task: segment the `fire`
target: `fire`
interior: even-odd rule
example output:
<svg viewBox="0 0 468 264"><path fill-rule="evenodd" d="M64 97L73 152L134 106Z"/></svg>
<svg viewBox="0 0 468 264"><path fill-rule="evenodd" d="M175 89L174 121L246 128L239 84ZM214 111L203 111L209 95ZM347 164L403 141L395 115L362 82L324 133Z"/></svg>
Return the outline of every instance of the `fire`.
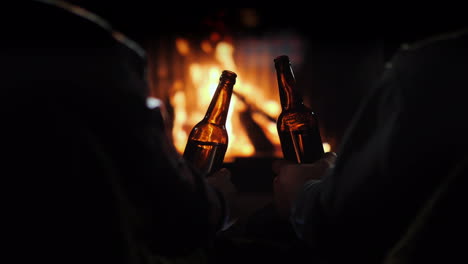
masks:
<svg viewBox="0 0 468 264"><path fill-rule="evenodd" d="M276 117L279 113L281 109L279 103L272 100L267 100L261 88L254 85L244 78L245 76L237 65L234 59L234 48L232 44L224 41L219 41L213 48L209 41L203 41L200 48L206 53L212 53L212 59L206 61L196 60L188 65L188 73L189 81L197 92L193 93L195 98L189 98L185 91L180 87L181 83L176 81L173 85L173 90L176 91L171 98L171 103L174 107L175 116L173 127L173 133L174 143L178 151L182 153L185 147L190 130L196 123L202 119L210 102L218 83L220 74L224 70L230 70L236 72L238 75L236 83L234 87L235 92L245 96L250 99L249 103L260 109L271 116ZM225 159L226 162L236 157L243 157L255 155L256 151L253 145L241 123L239 113L248 107L233 94L231 101L226 126L229 137L229 143ZM279 149L279 139L277 135L275 123L258 114L253 114L252 117L257 123L264 127L263 131L272 143ZM176 47L179 53L184 56L189 56L190 47L185 39L176 39ZM278 150L271 155L278 156ZM190 100L190 107L187 101Z"/></svg>
<svg viewBox="0 0 468 264"><path fill-rule="evenodd" d="M271 52L256 49L254 57L249 53L239 56L234 56L236 51L231 41L224 41L219 34L211 34L209 38L201 41L198 48L190 44L189 40L182 38L175 39L175 48L177 52L183 59L179 66L184 73L174 79L170 89L172 93L169 98L174 109L173 130L173 137L176 148L181 154L184 150L190 131L194 125L203 118L217 86L221 72L226 69L236 72L238 76L234 88L234 93L231 99L230 108L226 125L229 137L229 142L225 161L231 161L237 157L247 157L257 155L267 155L280 158L282 154L275 120L281 111L277 90L276 77L272 68L268 68L268 64L257 65L259 62L264 63L271 62L276 55ZM257 128L255 136L260 139L260 143L252 141L252 127ZM324 143L324 151L330 151L329 143ZM250 122L250 132L246 131L245 122ZM253 45L243 45L244 49L251 49Z"/></svg>

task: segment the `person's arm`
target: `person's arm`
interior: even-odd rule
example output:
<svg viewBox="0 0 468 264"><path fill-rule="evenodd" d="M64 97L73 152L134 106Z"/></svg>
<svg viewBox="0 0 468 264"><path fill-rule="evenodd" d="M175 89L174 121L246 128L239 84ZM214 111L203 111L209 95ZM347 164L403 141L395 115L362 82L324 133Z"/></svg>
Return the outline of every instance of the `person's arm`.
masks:
<svg viewBox="0 0 468 264"><path fill-rule="evenodd" d="M148 92L143 74L144 61L127 46L116 40L108 30L66 10L34 1L11 10L23 22L4 32L6 36L1 48L2 61L1 66L5 76L2 88L2 117L3 123L2 150L7 158L3 166L5 177L4 185L10 190L11 211L7 210L6 222L11 224L11 240L27 239L27 243L21 243L21 250L31 252L36 258L51 259L65 259L70 258L115 263L122 261L136 263L135 258L186 253L207 245L222 227L226 215L223 197L206 183L202 175L190 169L174 149L160 118L146 103Z"/></svg>
<svg viewBox="0 0 468 264"><path fill-rule="evenodd" d="M402 235L420 207L457 159L463 152L444 136L448 131L459 143L466 144L465 135L466 127L456 120L462 119L462 103L460 91L466 83L460 65L466 65L466 51L460 53L462 45L449 43L450 48L442 49L438 47L404 52L393 61L393 68L387 70L383 79L365 102L355 119L339 151L335 169L321 181L309 186L299 194L292 212L292 223L298 235L320 254L329 259L349 259L378 261L385 253Z"/></svg>
<svg viewBox="0 0 468 264"><path fill-rule="evenodd" d="M368 98L359 112L338 153L338 157L334 169L320 181L306 186L298 195L292 210L291 221L294 228L299 237L305 241L315 250L316 254L326 258L355 258L359 256L366 256L367 251L373 252L367 256L375 256L376 252L382 249L382 244L392 243L398 236L398 230L408 221L409 207L396 208L409 198L403 198L408 188L407 181L401 181L406 177L410 177L410 170L403 170L409 166L403 163L393 152L393 147L402 147L399 141L402 131L402 108L398 89L394 87L395 81L392 71L381 84ZM406 155L407 163L412 161L410 152L403 152L398 155ZM398 218L399 213L402 217Z"/></svg>

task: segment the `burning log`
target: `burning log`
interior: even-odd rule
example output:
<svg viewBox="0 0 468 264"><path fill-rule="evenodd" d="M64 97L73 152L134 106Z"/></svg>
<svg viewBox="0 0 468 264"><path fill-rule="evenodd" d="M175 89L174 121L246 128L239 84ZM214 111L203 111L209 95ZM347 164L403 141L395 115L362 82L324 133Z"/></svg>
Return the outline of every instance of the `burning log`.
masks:
<svg viewBox="0 0 468 264"><path fill-rule="evenodd" d="M233 94L241 101L245 104L251 113L256 113L260 114L265 117L270 121L274 123L276 123L276 119L272 117L267 113L253 104L247 101L247 99L241 94L235 91L233 91Z"/></svg>
<svg viewBox="0 0 468 264"><path fill-rule="evenodd" d="M254 147L256 154L267 156L273 156L275 149L275 147L265 134L261 126L253 119L252 115L255 113L260 113L272 122L276 122L276 120L260 109L247 101L245 97L237 92L233 92L246 106L245 110L240 112L239 115L241 121L246 131L248 137Z"/></svg>

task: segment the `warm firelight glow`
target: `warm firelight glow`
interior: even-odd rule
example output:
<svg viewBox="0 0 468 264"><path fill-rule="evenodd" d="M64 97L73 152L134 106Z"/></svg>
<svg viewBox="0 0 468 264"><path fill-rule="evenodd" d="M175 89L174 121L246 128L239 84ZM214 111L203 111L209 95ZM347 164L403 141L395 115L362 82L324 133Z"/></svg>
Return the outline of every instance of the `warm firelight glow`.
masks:
<svg viewBox="0 0 468 264"><path fill-rule="evenodd" d="M330 152L331 150L331 145L329 143L325 142L321 145L323 145L324 152Z"/></svg>
<svg viewBox="0 0 468 264"><path fill-rule="evenodd" d="M185 55L189 54L190 50L190 48L189 44L187 40L182 38L177 38L175 41L177 50L181 55Z"/></svg>
<svg viewBox="0 0 468 264"><path fill-rule="evenodd" d="M178 91L173 95L171 104L177 106L176 109L177 113L174 118L173 125L173 139L176 143L176 147L182 154L183 148L184 150L186 144L182 145L182 142L187 141L187 135L184 130L184 125L187 121L187 113L184 111L180 111L180 109L185 109L186 104L185 99L185 95L182 91Z"/></svg>
<svg viewBox="0 0 468 264"><path fill-rule="evenodd" d="M237 72L237 69L233 56L234 49L232 45L228 43L224 42L220 42L217 46L215 52L215 58L220 62L221 66L222 67L226 69L232 69L232 71ZM238 87L239 86L237 81L236 83Z"/></svg>
<svg viewBox="0 0 468 264"><path fill-rule="evenodd" d="M210 54L213 50L213 48L211 44L208 40L203 40L200 45L201 51L202 49L205 53Z"/></svg>
<svg viewBox="0 0 468 264"><path fill-rule="evenodd" d="M221 72L224 70L229 70L237 73L238 77L233 90L251 99L249 103L273 117L277 117L281 110L280 103L267 98L265 92L248 81L243 78L245 76L237 66L234 59L234 49L233 45L227 42L221 41L214 46L214 58L210 61L206 62L194 61L188 65L188 75L193 86L196 91L189 97L182 89L178 89L180 85L176 81L172 87L177 91L171 98L175 113L173 128L173 136L177 150L182 153L187 142L188 134L193 126L203 118L217 86ZM255 149L240 121L239 112L246 109L246 105L234 95L231 97L230 109L226 126L229 137L229 143L225 159L225 161L230 161L236 157L245 157L255 155ZM263 129L265 134L268 138L275 146L279 147L279 139L277 135L276 124L263 116L254 113L252 117ZM176 47L180 55L186 56L190 50L189 44L180 38L176 43ZM208 42L202 45L202 50L207 53L210 51ZM277 151L271 155L278 156Z"/></svg>

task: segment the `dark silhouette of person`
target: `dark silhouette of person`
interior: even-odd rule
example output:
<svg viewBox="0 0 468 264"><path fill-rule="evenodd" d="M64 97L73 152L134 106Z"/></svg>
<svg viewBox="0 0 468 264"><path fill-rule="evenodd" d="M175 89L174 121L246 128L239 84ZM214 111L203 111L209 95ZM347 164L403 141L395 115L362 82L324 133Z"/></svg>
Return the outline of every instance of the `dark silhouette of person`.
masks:
<svg viewBox="0 0 468 264"><path fill-rule="evenodd" d="M402 46L388 63L381 79L362 102L336 154L329 153L317 163L300 165L288 164L282 167L274 182L276 205L282 216L289 220L298 238L308 246L304 250L308 260L323 263L357 262L362 263L415 263L407 261L434 259L453 262L464 255L459 242L448 238L444 230L456 237L464 237L466 233L465 221L450 218L460 214L460 204L466 184L466 155L468 127L464 121L468 109L463 95L468 83L468 30L462 27L444 34L436 34L429 38Z"/></svg>
<svg viewBox="0 0 468 264"><path fill-rule="evenodd" d="M1 112L2 116L3 188L7 203L2 212L5 231L2 236L8 248L5 258L23 262L30 258L40 262L121 263L150 263L159 259L193 256L203 258L203 249L210 246L214 237L224 228L228 215L227 201L219 184L208 183L204 176L189 166L174 149L165 127L166 118L164 106L159 99L149 97L146 79L146 56L142 45L114 27L111 22L81 6L64 1L23 1L6 6L4 10L8 15L2 17L2 43L0 47L2 80ZM221 170L217 176L229 187L229 171ZM145 37L141 28L137 26L130 35Z"/></svg>

